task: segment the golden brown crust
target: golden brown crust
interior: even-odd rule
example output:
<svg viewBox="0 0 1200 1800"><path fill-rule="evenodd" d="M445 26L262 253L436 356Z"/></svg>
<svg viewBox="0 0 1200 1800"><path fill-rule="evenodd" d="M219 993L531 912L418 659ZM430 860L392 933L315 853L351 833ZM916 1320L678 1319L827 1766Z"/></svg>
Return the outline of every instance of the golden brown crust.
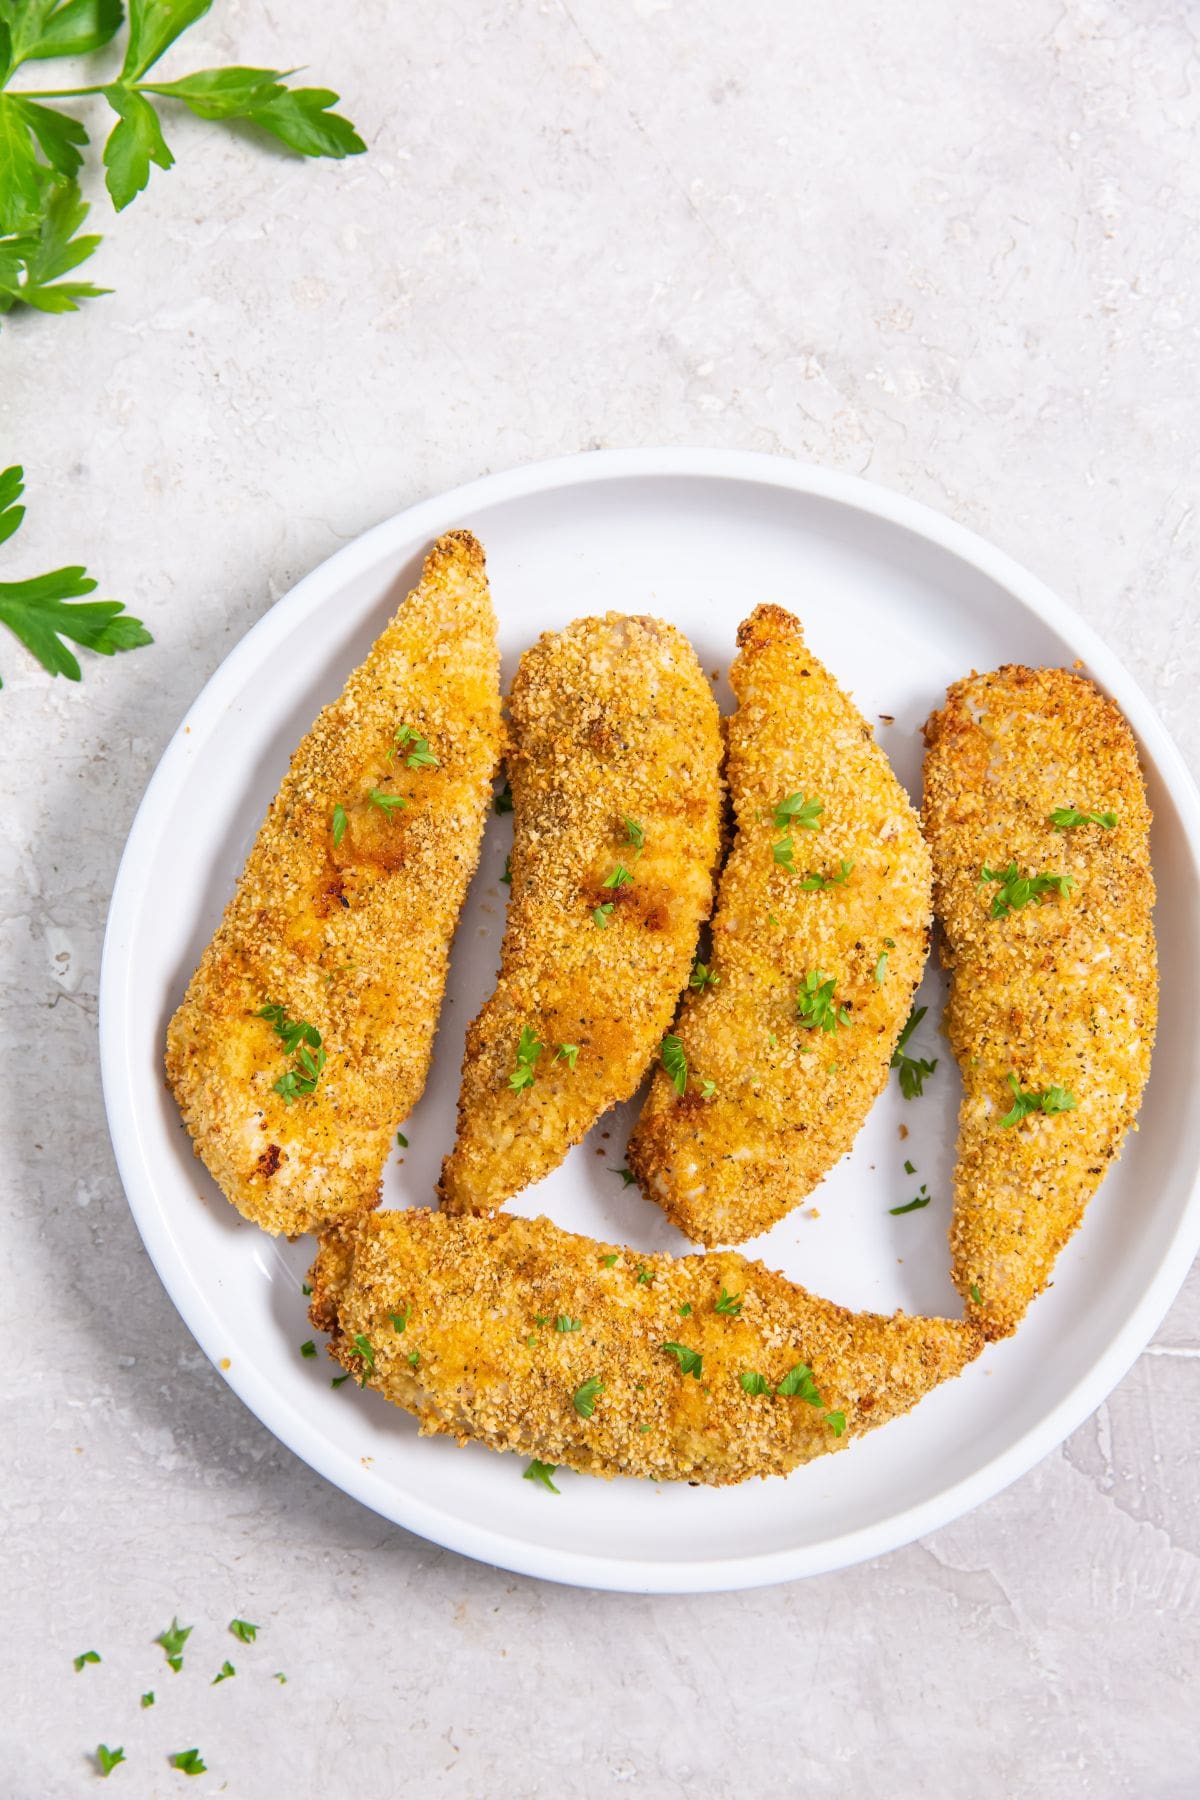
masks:
<svg viewBox="0 0 1200 1800"><path fill-rule="evenodd" d="M425 1083L454 928L477 857L502 740L496 636L482 549L469 532L454 530L437 541L426 560L421 582L298 748L248 859L236 891L168 1029L167 1076L200 1155L229 1200L266 1230L294 1234L375 1205L392 1133L416 1102ZM287 1104L272 1088L290 1064L284 1047L258 1009L273 1002L317 1028L327 1060L314 1092ZM412 768L393 737L402 724L426 738L439 766ZM372 790L407 800L406 809L387 812L368 800ZM333 843L334 804L346 812L345 832Z"/></svg>
<svg viewBox="0 0 1200 1800"><path fill-rule="evenodd" d="M1055 1261L1134 1121L1149 1067L1158 1006L1148 808L1133 735L1118 708L1087 679L1063 669L1010 666L957 683L927 725L924 819L934 859L935 906L945 931L943 958L952 975L946 1027L963 1076L951 1249L955 1283L989 1338L1009 1335L1050 1277ZM1015 861L1021 876L1044 873L1072 876L1074 889L993 919L990 909L1000 885L980 880L982 867L1002 870ZM1077 1108L1000 1127L1012 1103L1009 1074L1027 1091L1061 1085L1077 1099ZM1048 816L1061 806L1118 815L1113 830L1093 824L1056 832Z"/></svg>
<svg viewBox="0 0 1200 1800"><path fill-rule="evenodd" d="M644 1255L562 1231L545 1219L452 1217L419 1209L375 1213L325 1236L311 1274L313 1324L332 1333L329 1352L342 1366L420 1419L422 1433L443 1433L606 1477L619 1474L720 1485L787 1471L910 1409L936 1384L959 1373L981 1347L978 1329L957 1321L854 1313L814 1296L732 1251L681 1258ZM820 1402L743 1390L740 1375L757 1372L773 1388L801 1362L809 1368ZM572 1397L594 1377L602 1382L590 1417L581 1416ZM665 1343L677 1343L701 1355L699 1376L687 1375ZM741 1302L736 1313L715 1311L722 1290ZM374 1366L366 1369L356 1336L369 1345ZM829 1413L845 1415L841 1437Z"/></svg>
<svg viewBox="0 0 1200 1800"><path fill-rule="evenodd" d="M699 927L710 908L721 808L719 715L688 640L674 628L654 619L610 614L578 620L562 633L547 633L523 656L511 693L512 740L507 759L514 806L511 895L497 987L467 1033L456 1146L444 1164L441 1203L452 1211L478 1211L497 1205L556 1166L605 1109L633 1093L669 1024L691 966ZM511 1087L521 1032L527 1027L543 1047L533 1064L535 1082L520 1092ZM632 878L614 889L603 884L620 864ZM645 834L642 848L630 842L629 819ZM593 918L598 907L609 907L602 929ZM558 1046L575 1045L574 1067Z"/></svg>
<svg viewBox="0 0 1200 1800"><path fill-rule="evenodd" d="M730 678L740 705L728 725L727 773L738 833L721 878L713 929L712 967L720 983L686 996L676 1026L690 1065L687 1092L680 1098L666 1072L658 1071L629 1148L628 1160L643 1189L687 1235L705 1244L738 1242L765 1230L811 1191L852 1142L888 1075L889 1060L925 963L931 909L929 860L915 813L861 714L806 647L798 620L778 606L759 606L742 625ZM851 1022L831 1032L805 1027L796 1016L797 989L810 972L834 978L837 1005L848 1009ZM773 847L785 833L773 824L774 807L796 791L824 803L817 830L793 829L793 869L777 864ZM847 880L814 892L802 888L807 874L838 875L845 861L854 864Z"/></svg>

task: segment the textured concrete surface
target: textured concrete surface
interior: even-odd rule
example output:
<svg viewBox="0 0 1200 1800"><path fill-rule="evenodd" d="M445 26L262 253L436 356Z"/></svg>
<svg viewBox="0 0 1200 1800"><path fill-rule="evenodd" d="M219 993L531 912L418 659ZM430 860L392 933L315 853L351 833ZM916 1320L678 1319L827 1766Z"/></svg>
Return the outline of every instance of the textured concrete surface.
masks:
<svg viewBox="0 0 1200 1800"><path fill-rule="evenodd" d="M1197 768L1197 302L1200 70L1193 9L1179 0L1010 0L1004 5L671 1L225 4L193 33L176 66L307 61L368 136L371 155L346 165L302 165L185 118L171 134L179 165L114 222L94 268L117 293L77 318L13 320L0 339L0 461L25 461L32 516L3 565L20 573L80 558L151 624L158 645L54 683L0 635L3 1308L8 1318L0 1790L21 1800L87 1792L96 1741L126 1746L114 1794L556 1796L1110 1796L1170 1800L1200 1791L1195 1728L1200 1632L1200 1282L1195 1277L1129 1378L1059 1452L975 1515L880 1563L781 1589L703 1599L632 1599L559 1590L460 1561L379 1522L282 1451L208 1368L158 1285L128 1217L108 1147L95 1058L96 988L104 906L142 786L187 703L246 628L302 573L380 516L479 472L584 446L676 442L774 450L868 474L978 528L1068 596L1128 662ZM172 1676L151 1640L175 1612L195 1626L183 1674ZM193 1783L165 1767L165 1753L197 1744L211 1772ZM236 1613L264 1627L245 1649L224 1628ZM74 1675L70 1656L94 1645L105 1661ZM238 1679L208 1685L227 1654Z"/></svg>

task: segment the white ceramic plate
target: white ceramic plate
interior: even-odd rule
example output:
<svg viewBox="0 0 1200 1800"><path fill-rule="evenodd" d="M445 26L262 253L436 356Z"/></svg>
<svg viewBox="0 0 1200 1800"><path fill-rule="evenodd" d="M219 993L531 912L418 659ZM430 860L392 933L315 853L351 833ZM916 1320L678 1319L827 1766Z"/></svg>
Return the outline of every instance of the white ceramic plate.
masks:
<svg viewBox="0 0 1200 1800"><path fill-rule="evenodd" d="M761 456L671 450L587 455L495 476L412 508L346 547L279 602L235 649L195 702L152 779L129 838L111 903L101 985L101 1052L112 1139L135 1219L163 1282L199 1343L253 1412L312 1467L381 1514L439 1543L518 1571L609 1589L680 1591L748 1586L823 1571L888 1550L957 1516L1027 1470L1095 1409L1152 1335L1200 1243L1200 1072L1195 1021L1200 1015L1200 805L1178 756L1131 677L1078 618L1029 574L958 526L899 496L842 475ZM791 1476L717 1491L560 1475L558 1499L522 1479L523 1461L416 1435L414 1420L351 1383L332 1391L330 1364L298 1354L310 1334L301 1287L313 1242L278 1243L238 1219L195 1159L161 1075L165 1025L216 922L294 746L413 584L429 541L456 524L477 532L487 552L508 681L520 652L544 629L607 607L660 614L689 633L707 670L728 670L737 623L757 601L777 601L801 615L813 648L872 718L902 780L919 794L921 724L954 678L1006 662L1082 663L1123 708L1139 737L1152 800L1163 994L1158 1047L1140 1128L1020 1332L904 1418ZM816 1195L747 1250L821 1293L857 1308L957 1313L946 1244L958 1078L937 1028L942 976L931 970L922 996L931 1009L914 1047L940 1059L922 1100L905 1103L892 1082L853 1150ZM385 1181L387 1205L426 1204L451 1134L464 1030L493 978L506 894L500 882L512 822L493 817L460 928L431 1078ZM517 1210L647 1250L684 1250L684 1239L618 1177L632 1109L608 1116L561 1169L519 1200ZM923 1180L936 1199L925 1211L890 1217Z"/></svg>

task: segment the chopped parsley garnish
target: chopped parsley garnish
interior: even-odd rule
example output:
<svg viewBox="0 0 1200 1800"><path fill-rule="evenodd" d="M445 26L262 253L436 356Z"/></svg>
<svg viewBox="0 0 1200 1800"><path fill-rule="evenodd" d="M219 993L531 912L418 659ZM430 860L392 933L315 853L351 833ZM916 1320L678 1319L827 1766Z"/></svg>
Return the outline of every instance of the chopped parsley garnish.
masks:
<svg viewBox="0 0 1200 1800"><path fill-rule="evenodd" d="M794 864L793 860L794 850L793 840L790 834L773 843L773 858L776 864L786 869L790 872L794 872Z"/></svg>
<svg viewBox="0 0 1200 1800"><path fill-rule="evenodd" d="M286 1007L278 1003L268 1003L258 1010L258 1016L270 1022L287 1055L295 1058L293 1065L273 1084L272 1091L279 1094L289 1106L299 1097L313 1093L327 1060L319 1031L306 1020L290 1020Z"/></svg>
<svg viewBox="0 0 1200 1800"><path fill-rule="evenodd" d="M802 829L816 831L819 827L819 816L823 811L823 802L816 798L806 799L802 793L793 793L777 804L773 810L773 823L777 829Z"/></svg>
<svg viewBox="0 0 1200 1800"><path fill-rule="evenodd" d="M510 886L512 882L511 861L511 853L506 855L504 872L501 877L502 882Z"/></svg>
<svg viewBox="0 0 1200 1800"><path fill-rule="evenodd" d="M311 1296L313 1292L312 1286L307 1283L301 1283L301 1293L306 1297Z"/></svg>
<svg viewBox="0 0 1200 1800"><path fill-rule="evenodd" d="M589 1379L580 1385L574 1392L572 1398L574 1408L578 1415L589 1420L593 1415L597 1397L602 1393L604 1386L602 1379L597 1376Z"/></svg>
<svg viewBox="0 0 1200 1800"><path fill-rule="evenodd" d="M332 810L332 840L335 848L339 847L345 833L348 821L345 809L341 803L336 803Z"/></svg>
<svg viewBox="0 0 1200 1800"><path fill-rule="evenodd" d="M745 1371L739 1375L739 1384L747 1394L754 1395L772 1394L771 1386L758 1371Z"/></svg>
<svg viewBox="0 0 1200 1800"><path fill-rule="evenodd" d="M594 908L592 912L593 921L597 928L607 929L610 917L614 909L614 902L605 902Z"/></svg>
<svg viewBox="0 0 1200 1800"><path fill-rule="evenodd" d="M640 852L644 846L644 829L642 825L629 817L625 817L626 837L626 842Z"/></svg>
<svg viewBox="0 0 1200 1800"><path fill-rule="evenodd" d="M374 1348L369 1339L363 1334L357 1334L352 1337L352 1343L361 1360L359 1382L360 1388L365 1388L368 1373L374 1374L376 1369Z"/></svg>
<svg viewBox="0 0 1200 1800"><path fill-rule="evenodd" d="M96 1757L101 1775L106 1778L117 1765L126 1761L125 1753L122 1747L111 1749L101 1742L96 1748Z"/></svg>
<svg viewBox="0 0 1200 1800"><path fill-rule="evenodd" d="M1078 1102L1069 1091L1059 1085L1051 1085L1043 1090L1023 1090L1015 1073L1009 1074L1006 1080L1014 1096L1013 1104L1009 1112L1000 1119L999 1125L1006 1128L1016 1124L1032 1113L1038 1111L1052 1115L1076 1109Z"/></svg>
<svg viewBox="0 0 1200 1800"><path fill-rule="evenodd" d="M86 1665L91 1663L98 1664L102 1661L100 1654L93 1649L77 1655L72 1659L75 1672L81 1672Z"/></svg>
<svg viewBox="0 0 1200 1800"><path fill-rule="evenodd" d="M140 1695L140 1705L143 1710L155 1704L155 1694L153 1690L149 1690Z"/></svg>
<svg viewBox="0 0 1200 1800"><path fill-rule="evenodd" d="M911 1163L911 1161L906 1159L904 1165L904 1172L909 1175L912 1175L916 1173L916 1166Z"/></svg>
<svg viewBox="0 0 1200 1800"><path fill-rule="evenodd" d="M300 1347L300 1353L303 1358L315 1358L317 1353L315 1344L313 1340L306 1340Z"/></svg>
<svg viewBox="0 0 1200 1800"><path fill-rule="evenodd" d="M1011 911L1021 909L1034 900L1039 905L1044 904L1047 895L1054 890L1066 898L1075 886L1074 876L1045 873L1024 877L1019 875L1017 862L1012 861L1002 870L994 870L982 865L978 886L991 882L1000 884L1000 890L992 899L990 914L993 918L1006 917Z"/></svg>
<svg viewBox="0 0 1200 1800"><path fill-rule="evenodd" d="M537 1326L541 1327L549 1323L551 1314L534 1314L534 1321Z"/></svg>
<svg viewBox="0 0 1200 1800"><path fill-rule="evenodd" d="M245 1644L250 1644L256 1641L258 1625L236 1618L230 1621L228 1630L240 1641Z"/></svg>
<svg viewBox="0 0 1200 1800"><path fill-rule="evenodd" d="M409 1146L409 1141L407 1137L403 1132L398 1130L396 1134L396 1141L399 1147L407 1149Z"/></svg>
<svg viewBox="0 0 1200 1800"><path fill-rule="evenodd" d="M402 725L395 734L395 746L402 749L406 746L411 746L404 760L410 769L430 768L440 766L439 758L430 752L427 739L407 725Z"/></svg>
<svg viewBox="0 0 1200 1800"><path fill-rule="evenodd" d="M516 1067L509 1079L509 1086L516 1092L521 1093L532 1087L536 1079L535 1064L544 1046L540 1042L530 1027L526 1026L521 1029L516 1056Z"/></svg>
<svg viewBox="0 0 1200 1800"><path fill-rule="evenodd" d="M408 1355L407 1360L410 1365L415 1368L420 1364L420 1351L413 1351Z"/></svg>
<svg viewBox="0 0 1200 1800"><path fill-rule="evenodd" d="M691 1303L683 1303L678 1308L679 1316L686 1317L691 1315L693 1308Z"/></svg>
<svg viewBox="0 0 1200 1800"><path fill-rule="evenodd" d="M814 1406L820 1406L822 1401L813 1379L811 1369L803 1363L798 1363L786 1374L776 1388L776 1394L785 1397L798 1397Z"/></svg>
<svg viewBox="0 0 1200 1800"><path fill-rule="evenodd" d="M340 1375L331 1378L331 1388L336 1389L345 1383L350 1378L349 1372L345 1372Z"/></svg>
<svg viewBox="0 0 1200 1800"><path fill-rule="evenodd" d="M890 1060L890 1067L899 1069L902 1094L908 1100L922 1096L924 1079L933 1073L938 1065L938 1059L929 1060L911 1057L906 1054L905 1047L917 1027L926 1014L927 1008L923 1006L912 1010L898 1040Z"/></svg>
<svg viewBox="0 0 1200 1800"><path fill-rule="evenodd" d="M612 1253L601 1258L603 1266L608 1267L614 1266L617 1260L617 1253Z"/></svg>
<svg viewBox="0 0 1200 1800"><path fill-rule="evenodd" d="M322 1041L319 1031L305 1020L290 1020L286 1006L276 1003L268 1003L258 1010L257 1016L270 1022L276 1035L280 1040L287 1055L294 1055L302 1045L307 1044L315 1048L320 1047Z"/></svg>
<svg viewBox="0 0 1200 1800"><path fill-rule="evenodd" d="M876 985L882 985L885 976L888 957L889 952L885 948L881 953L875 966L874 979Z"/></svg>
<svg viewBox="0 0 1200 1800"><path fill-rule="evenodd" d="M207 1766L196 1747L189 1749L172 1754L168 1759L170 1765L191 1776L207 1772Z"/></svg>
<svg viewBox="0 0 1200 1800"><path fill-rule="evenodd" d="M890 1215L901 1215L925 1208L930 1204L931 1196L923 1192L909 1202L889 1209Z"/></svg>
<svg viewBox="0 0 1200 1800"><path fill-rule="evenodd" d="M661 1345L662 1350L676 1358L683 1376L692 1375L698 1382L702 1377L702 1353L679 1343L668 1342Z"/></svg>
<svg viewBox="0 0 1200 1800"><path fill-rule="evenodd" d="M701 1097L705 1100L711 1099L715 1095L716 1089L716 1082L705 1077L701 1082Z"/></svg>
<svg viewBox="0 0 1200 1800"><path fill-rule="evenodd" d="M976 1304L982 1304L982 1297L979 1285L972 1283L969 1290L972 1301Z"/></svg>
<svg viewBox="0 0 1200 1800"><path fill-rule="evenodd" d="M402 796L390 794L377 787L372 789L368 797L369 804L379 809L389 816L395 811L406 809L408 804L407 800Z"/></svg>
<svg viewBox="0 0 1200 1800"><path fill-rule="evenodd" d="M845 1413L840 1410L831 1410L826 1412L826 1420L836 1438L845 1434L846 1426L846 1420Z"/></svg>
<svg viewBox="0 0 1200 1800"><path fill-rule="evenodd" d="M506 780L502 789L494 798L494 811L498 816L513 812L513 798L510 782Z"/></svg>
<svg viewBox="0 0 1200 1800"><path fill-rule="evenodd" d="M628 1167L623 1167L619 1168L610 1168L610 1172L621 1177L625 1187L635 1184L637 1178Z"/></svg>
<svg viewBox="0 0 1200 1800"><path fill-rule="evenodd" d="M647 1269L645 1265L639 1265L636 1274L636 1285L650 1285L653 1281L654 1277L653 1272Z"/></svg>
<svg viewBox="0 0 1200 1800"><path fill-rule="evenodd" d="M605 879L602 884L604 888L618 890L625 885L632 883L633 878L630 872L623 863L618 863L611 873Z"/></svg>
<svg viewBox="0 0 1200 1800"><path fill-rule="evenodd" d="M523 1473L523 1479L539 1484L552 1493L558 1495L560 1491L553 1482L552 1477L558 1467L533 1458Z"/></svg>
<svg viewBox="0 0 1200 1800"><path fill-rule="evenodd" d="M809 971L797 991L796 1012L800 1023L808 1029L817 1028L831 1033L851 1023L850 1011L844 1006L839 1007L834 1000L835 978L826 978L821 971Z"/></svg>
<svg viewBox="0 0 1200 1800"><path fill-rule="evenodd" d="M576 1062L579 1054L579 1046L575 1044L560 1043L555 1053L555 1060L565 1060L568 1064L569 1069L573 1072L576 1066Z"/></svg>
<svg viewBox="0 0 1200 1800"><path fill-rule="evenodd" d="M846 885L855 864L843 859L840 866L840 872L832 875L825 875L815 871L810 871L800 885L802 891L821 891L832 885Z"/></svg>
<svg viewBox="0 0 1200 1800"><path fill-rule="evenodd" d="M405 1331L411 1312L411 1305L406 1305L401 1312L389 1312L388 1316L395 1332L399 1334Z"/></svg>
<svg viewBox="0 0 1200 1800"><path fill-rule="evenodd" d="M719 974L701 961L697 960L689 978L689 987L702 992L706 986L719 984L721 978Z"/></svg>
<svg viewBox="0 0 1200 1800"><path fill-rule="evenodd" d="M678 1095L682 1098L686 1091L688 1072L688 1064L681 1040L677 1035L669 1034L663 1038L661 1045L661 1059L663 1068L670 1078Z"/></svg>
<svg viewBox="0 0 1200 1800"><path fill-rule="evenodd" d="M729 1294L722 1283L719 1299L715 1303L714 1310L719 1314L734 1317L740 1316L744 1296L740 1294Z"/></svg>
<svg viewBox="0 0 1200 1800"><path fill-rule="evenodd" d="M313 1052L306 1046L302 1046L298 1054L297 1061L273 1086L272 1091L279 1094L289 1107L297 1098L313 1094L326 1063L326 1053L322 1047Z"/></svg>
<svg viewBox="0 0 1200 1800"><path fill-rule="evenodd" d="M1080 811L1072 807L1055 808L1049 816L1049 821L1057 831L1075 828L1090 823L1095 824L1105 829L1113 829L1117 823L1117 815L1115 811L1098 812Z"/></svg>
<svg viewBox="0 0 1200 1800"><path fill-rule="evenodd" d="M275 1672L272 1677L274 1679L282 1685L287 1684L287 1676L282 1672Z"/></svg>
<svg viewBox="0 0 1200 1800"><path fill-rule="evenodd" d="M173 1618L171 1626L166 1630L158 1635L154 1641L163 1647L168 1664L174 1672L179 1672L182 1666L184 1645L193 1628L180 1626L177 1618Z"/></svg>
<svg viewBox="0 0 1200 1800"><path fill-rule="evenodd" d="M560 1315L555 1318L554 1327L555 1331L561 1333L579 1332L582 1328L582 1320L566 1315Z"/></svg>
<svg viewBox="0 0 1200 1800"><path fill-rule="evenodd" d="M219 1671L210 1684L215 1685L236 1675L235 1667L227 1658L223 1663Z"/></svg>

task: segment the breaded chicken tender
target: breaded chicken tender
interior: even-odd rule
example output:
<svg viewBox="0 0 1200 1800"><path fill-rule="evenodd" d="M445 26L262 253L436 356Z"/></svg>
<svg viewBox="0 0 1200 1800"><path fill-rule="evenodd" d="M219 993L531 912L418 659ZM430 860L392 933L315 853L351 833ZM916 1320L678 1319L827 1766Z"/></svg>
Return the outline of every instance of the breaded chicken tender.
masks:
<svg viewBox="0 0 1200 1800"><path fill-rule="evenodd" d="M455 1148L444 1164L439 1194L450 1212L480 1211L496 1206L552 1170L605 1110L633 1093L666 1031L689 975L699 927L710 911L722 805L719 714L692 647L677 629L654 619L610 614L576 621L562 633L547 633L523 656L510 696L512 737L507 759L513 802L511 893L497 987L467 1033Z"/></svg>
<svg viewBox="0 0 1200 1800"><path fill-rule="evenodd" d="M907 1411L938 1383L960 1373L983 1342L977 1329L951 1320L852 1313L731 1252L684 1257L647 1256L562 1231L544 1218L457 1218L421 1210L388 1210L325 1234L311 1276L313 1325L332 1334L329 1353L349 1372L419 1418L422 1435L442 1433L598 1475L721 1485L788 1471Z"/></svg>
<svg viewBox="0 0 1200 1800"><path fill-rule="evenodd" d="M1156 1021L1157 986L1148 808L1135 742L1121 712L1087 679L1062 669L1011 666L959 682L927 724L924 819L934 861L935 907L945 932L943 958L952 975L946 1026L963 1078L951 1243L953 1277L988 1338L1008 1336L1049 1279L1054 1263L1134 1122L1148 1072Z"/></svg>
<svg viewBox="0 0 1200 1800"><path fill-rule="evenodd" d="M248 859L237 889L168 1029L167 1076L199 1155L228 1199L247 1217L273 1233L298 1233L376 1205L392 1133L417 1101L426 1079L454 928L477 857L502 743L496 630L481 546L468 532L442 536L428 556L420 584L298 748Z"/></svg>
<svg viewBox="0 0 1200 1800"><path fill-rule="evenodd" d="M736 838L722 875L712 931L712 962L684 1001L675 1030L680 1047L657 1074L627 1152L642 1189L688 1237L708 1245L739 1242L764 1231L804 1198L849 1148L888 1075L889 1061L926 961L931 910L929 860L915 813L860 712L806 647L799 621L777 606L759 606L738 630L739 653L729 676L740 705L728 725L727 778L735 811Z"/></svg>

